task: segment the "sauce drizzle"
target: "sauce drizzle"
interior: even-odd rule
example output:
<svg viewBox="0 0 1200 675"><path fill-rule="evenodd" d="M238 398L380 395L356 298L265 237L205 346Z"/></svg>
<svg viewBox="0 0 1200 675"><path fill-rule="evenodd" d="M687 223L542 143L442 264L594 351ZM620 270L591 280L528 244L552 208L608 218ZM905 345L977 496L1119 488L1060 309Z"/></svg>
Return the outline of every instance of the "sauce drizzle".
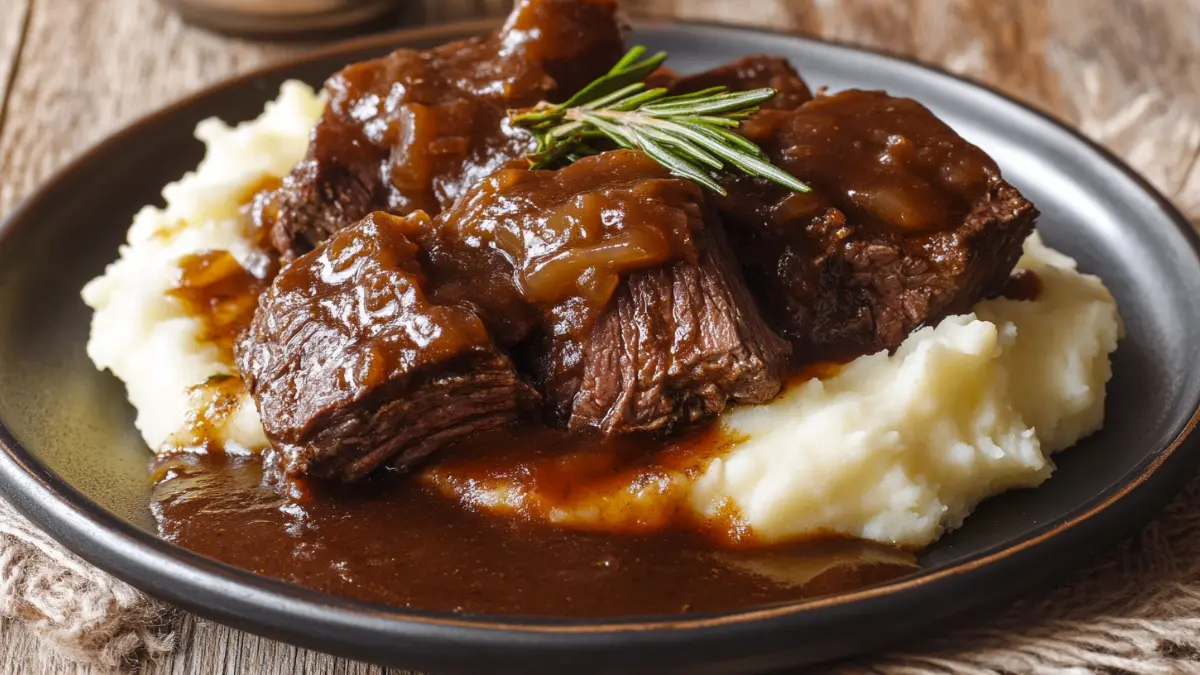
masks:
<svg viewBox="0 0 1200 675"><path fill-rule="evenodd" d="M182 303L187 313L201 321L203 328L198 340L214 343L221 350L222 360L232 365L234 344L242 331L249 325L257 305L257 299L267 284L244 268L230 252L223 250L211 250L185 256L179 262L179 274L176 287L169 291L170 295Z"/></svg>

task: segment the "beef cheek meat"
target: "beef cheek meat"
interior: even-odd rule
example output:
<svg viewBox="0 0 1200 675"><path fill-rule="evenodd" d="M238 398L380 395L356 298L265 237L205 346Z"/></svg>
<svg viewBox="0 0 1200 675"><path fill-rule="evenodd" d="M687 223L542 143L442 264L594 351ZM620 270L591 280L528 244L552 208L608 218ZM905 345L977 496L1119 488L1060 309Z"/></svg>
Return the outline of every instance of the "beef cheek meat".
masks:
<svg viewBox="0 0 1200 675"><path fill-rule="evenodd" d="M254 205L255 219L286 262L311 249L337 231L380 209L401 215L420 209L433 215L456 199L466 188L532 148L530 135L505 123L506 109L567 97L606 71L622 55L625 27L617 14L616 0L520 0L502 28L492 35L454 42L425 51L401 49L384 57L348 66L326 81L327 108L313 130L306 158L294 167L279 189L258 195Z"/></svg>
<svg viewBox="0 0 1200 675"><path fill-rule="evenodd" d="M734 178L719 205L748 283L774 327L794 343L797 358L812 360L894 348L914 329L950 314L968 311L978 301L1000 291L1021 254L1023 241L1033 229L1038 211L1013 187L1004 181L994 160L961 137L918 102L873 91L851 90L814 99L794 110L764 110L743 123L742 133L765 150L772 162L813 187L810 193L794 193L756 178Z"/></svg>
<svg viewBox="0 0 1200 675"><path fill-rule="evenodd" d="M556 171L502 170L482 182L435 219L434 227L421 239L429 273L437 279L439 301L467 303L476 308L496 335L513 344L534 375L551 409L572 429L595 427L608 434L663 429L715 415L730 401L753 403L768 400L780 390L789 346L768 329L743 284L716 217L699 185L673 176L641 151L618 150L588 157Z"/></svg>
<svg viewBox="0 0 1200 675"><path fill-rule="evenodd" d="M252 325L237 346L238 366L257 404L268 437L285 458L290 473L354 481L387 461L402 467L464 436L514 422L536 395L520 378L508 357L495 347L482 321L466 307L438 305L428 296L415 245L404 233L429 220L422 212L403 218L376 212L285 267L262 295Z"/></svg>
<svg viewBox="0 0 1200 675"><path fill-rule="evenodd" d="M616 292L607 310L599 316L584 340L575 341L551 334L548 348L541 349L538 370L548 396L571 428L596 427L607 433L668 429L705 420L721 412L728 402L748 404L767 402L781 390L790 352L786 343L768 328L738 272L717 219L709 217L695 262L679 261L655 269L632 273Z"/></svg>

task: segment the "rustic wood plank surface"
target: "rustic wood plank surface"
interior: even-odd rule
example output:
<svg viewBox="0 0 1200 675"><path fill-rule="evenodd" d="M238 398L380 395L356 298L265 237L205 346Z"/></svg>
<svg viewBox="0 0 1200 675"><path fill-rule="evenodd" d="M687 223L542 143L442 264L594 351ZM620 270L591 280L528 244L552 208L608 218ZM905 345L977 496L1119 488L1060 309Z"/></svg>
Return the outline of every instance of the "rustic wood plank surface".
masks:
<svg viewBox="0 0 1200 675"><path fill-rule="evenodd" d="M0 8L0 129L3 129L8 91L11 79L22 44L22 39L25 34L26 21L28 14L29 0L12 0Z"/></svg>
<svg viewBox="0 0 1200 675"><path fill-rule="evenodd" d="M1126 159L1196 219L1200 209L1200 6L1191 0L992 0L988 2L965 0L629 0L633 13L771 27L855 42L911 56L994 85L1073 124ZM186 26L151 0L0 0L0 216L65 162L118 127L204 85L305 48L301 45L269 45L221 37ZM180 649L166 662L140 664L148 673L378 673L381 669L298 649L184 615L179 633ZM47 653L19 624L0 621L0 673L89 672ZM1138 559L1140 547L1135 543L1076 576L1075 593L1098 592L1112 570L1156 574L1169 581L1183 572L1141 569L1174 564ZM438 21L505 12L505 0L424 0L424 19ZM1175 526L1171 513L1200 505L1188 502L1149 527L1141 538L1169 538ZM1200 501L1195 488L1180 500Z"/></svg>

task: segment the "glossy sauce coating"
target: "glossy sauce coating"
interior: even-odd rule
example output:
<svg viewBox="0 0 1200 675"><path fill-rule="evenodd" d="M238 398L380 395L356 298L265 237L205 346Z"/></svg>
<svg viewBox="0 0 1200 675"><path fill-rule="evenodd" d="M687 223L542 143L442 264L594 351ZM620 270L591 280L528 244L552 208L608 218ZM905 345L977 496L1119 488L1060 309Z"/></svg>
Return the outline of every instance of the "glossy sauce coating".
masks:
<svg viewBox="0 0 1200 675"><path fill-rule="evenodd" d="M365 390L376 386L398 373L407 373L441 359L455 357L466 350L491 347L484 325L469 311L434 304L425 296L426 279L417 261L417 246L405 236L403 231L429 223L420 213L404 219L377 212L356 228L344 230L310 261L289 265L274 280L267 302L294 302L303 304L307 311L322 318L327 326L334 327L342 343L323 345L323 353L341 360L335 375L338 384ZM295 339L306 339L306 326L300 324L282 331ZM369 345L361 354L357 348Z"/></svg>
<svg viewBox="0 0 1200 675"><path fill-rule="evenodd" d="M942 230L956 226L987 189L989 177L999 174L997 166L983 151L968 143L915 101L870 91L851 90L813 99L796 112L768 110L746 122L742 133L757 143L783 168L812 186L814 192L788 194L774 207L776 222L808 215L818 217L831 207L856 221L892 232L912 234Z"/></svg>
<svg viewBox="0 0 1200 675"><path fill-rule="evenodd" d="M458 202L435 219L433 227L414 233L431 264L427 266L442 296L474 304L506 341L518 341L532 326L512 326L513 319L533 316L532 307L540 313L554 313L554 323L568 323L576 336L585 333L593 317L606 307L624 276L635 270L658 267L674 260L696 260L694 236L703 226L701 211L703 196L697 184L671 177L667 171L641 152L621 150L585 158L557 171L537 171L520 168L503 169L481 181Z"/></svg>

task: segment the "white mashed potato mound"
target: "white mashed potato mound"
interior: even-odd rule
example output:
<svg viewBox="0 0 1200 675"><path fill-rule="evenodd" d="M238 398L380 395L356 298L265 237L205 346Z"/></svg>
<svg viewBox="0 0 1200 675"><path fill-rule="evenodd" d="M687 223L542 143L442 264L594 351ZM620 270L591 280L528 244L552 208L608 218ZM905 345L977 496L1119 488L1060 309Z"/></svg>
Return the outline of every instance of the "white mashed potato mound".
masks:
<svg viewBox="0 0 1200 675"><path fill-rule="evenodd" d="M836 534L913 547L931 544L946 530L958 527L982 499L1007 489L1040 485L1054 470L1050 455L1101 428L1106 385L1111 376L1109 356L1123 332L1114 300L1098 278L1077 272L1075 261L1045 246L1036 233L1027 240L1019 267L1035 271L1043 287L1036 301L997 299L979 302L973 315L954 316L912 333L894 354L880 353L855 359L833 378L806 382L767 405L731 409L722 419L729 429L749 438L710 464L691 489L691 505L701 513L715 515L731 504L760 540L776 541L814 534Z"/></svg>
<svg viewBox="0 0 1200 675"><path fill-rule="evenodd" d="M991 300L978 304L973 314L953 317L913 333L896 352L860 357L831 377L794 386L769 404L729 409L720 422L743 440L699 470L662 477L665 483L621 490L543 516L562 525L588 528L618 526L612 518L639 519L662 506L655 496L676 501L699 517L726 523L732 512L755 539L769 543L814 535L841 535L912 547L925 546L959 524L982 499L1007 489L1039 485L1054 469L1050 455L1101 427L1106 383L1111 375L1109 357L1123 331L1115 302L1098 278L1077 272L1073 260L1046 247L1036 234L1028 239L1019 267L1035 271L1043 288L1035 301ZM306 151L310 131L324 105L308 86L290 81L259 119L231 128L216 119L203 122L195 133L208 149L199 169L165 188L166 209L146 208L137 215L117 261L83 290L84 301L95 310L88 352L98 368L107 368L125 382L142 435L153 450L174 447L203 402L188 391L213 376L237 372L216 346L201 339L202 325L167 293L177 284L179 258L192 253L226 249L241 261L252 253L251 235L239 213L239 199L265 176L284 176ZM233 414L224 419L216 440L232 450L261 448L268 445L252 400L243 391ZM499 479L489 485L470 480L471 503L485 511L509 512L533 496ZM448 480L440 488L463 499Z"/></svg>
<svg viewBox="0 0 1200 675"><path fill-rule="evenodd" d="M136 215L118 259L83 289L83 299L94 311L87 352L97 367L110 370L125 383L130 401L137 411L136 425L148 445L155 450L172 445L176 435L185 432L189 415L196 412L201 400L189 395L189 389L213 376L236 372L215 345L200 340L203 324L167 293L178 284L179 260L188 254L227 249L241 262L252 253L252 241L239 212L241 197L266 177L286 175L306 152L310 131L323 109L323 103L308 85L289 81L260 117L232 128L213 118L198 124L195 134L208 148L199 168L163 189L166 209L146 207ZM253 401L243 394L236 410L215 432L229 449L255 449L267 444Z"/></svg>

